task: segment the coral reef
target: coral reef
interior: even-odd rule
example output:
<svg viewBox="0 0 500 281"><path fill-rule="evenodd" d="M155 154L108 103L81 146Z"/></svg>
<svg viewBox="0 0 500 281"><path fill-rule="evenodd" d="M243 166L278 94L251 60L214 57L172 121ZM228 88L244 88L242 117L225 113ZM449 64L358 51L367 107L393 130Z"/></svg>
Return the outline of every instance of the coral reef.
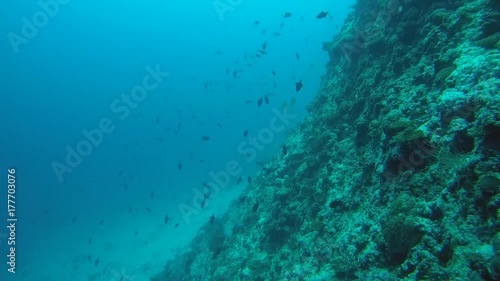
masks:
<svg viewBox="0 0 500 281"><path fill-rule="evenodd" d="M500 280L500 119L500 52L498 45L500 18L500 5L498 0L455 1L405 0L359 0L345 23L341 33L323 47L331 56L320 91L308 108L310 114L287 138L288 155L276 154L223 217L203 227L191 245L166 265L165 270L151 280L406 280Z"/></svg>

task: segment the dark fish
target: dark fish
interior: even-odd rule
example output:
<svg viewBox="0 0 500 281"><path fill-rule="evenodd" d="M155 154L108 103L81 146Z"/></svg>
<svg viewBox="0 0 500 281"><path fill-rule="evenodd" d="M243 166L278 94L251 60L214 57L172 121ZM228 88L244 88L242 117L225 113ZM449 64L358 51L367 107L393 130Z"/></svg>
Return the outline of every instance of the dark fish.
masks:
<svg viewBox="0 0 500 281"><path fill-rule="evenodd" d="M75 224L77 219L75 216L72 220L72 223Z"/></svg>
<svg viewBox="0 0 500 281"><path fill-rule="evenodd" d="M300 60L300 56L299 53L295 53L297 54L295 55L297 60Z"/></svg>
<svg viewBox="0 0 500 281"><path fill-rule="evenodd" d="M92 260L91 259L91 255L88 255L88 261Z"/></svg>
<svg viewBox="0 0 500 281"><path fill-rule="evenodd" d="M154 192L151 192L150 194L150 198L153 199L154 199Z"/></svg>
<svg viewBox="0 0 500 281"><path fill-rule="evenodd" d="M123 169L118 172L118 176L121 176L123 173Z"/></svg>
<svg viewBox="0 0 500 281"><path fill-rule="evenodd" d="M146 207L147 208L145 208L147 212L151 213L152 212L151 209Z"/></svg>
<svg viewBox="0 0 500 281"><path fill-rule="evenodd" d="M178 170L182 170L182 162L179 162L178 165Z"/></svg>
<svg viewBox="0 0 500 281"><path fill-rule="evenodd" d="M289 12L285 12L285 15L284 13L283 18L288 18L292 16L293 15Z"/></svg>
<svg viewBox="0 0 500 281"><path fill-rule="evenodd" d="M105 220L100 220L99 225L103 225L104 221Z"/></svg>
<svg viewBox="0 0 500 281"><path fill-rule="evenodd" d="M266 104L269 104L269 100L267 96L264 96L264 101L265 99Z"/></svg>
<svg viewBox="0 0 500 281"><path fill-rule="evenodd" d="M218 121L217 123L218 127L221 128L223 127L221 125Z"/></svg>
<svg viewBox="0 0 500 281"><path fill-rule="evenodd" d="M236 185L240 184L243 180L243 177L241 177L237 180Z"/></svg>
<svg viewBox="0 0 500 281"><path fill-rule="evenodd" d="M280 25L280 28L283 28L284 27L284 23L283 21Z"/></svg>
<svg viewBox="0 0 500 281"><path fill-rule="evenodd" d="M206 136L202 136L204 137L201 137L201 140L205 141L210 140L210 137Z"/></svg>
<svg viewBox="0 0 500 281"><path fill-rule="evenodd" d="M232 74L234 78L236 78L238 73L236 70L235 71L234 70Z"/></svg>
<svg viewBox="0 0 500 281"><path fill-rule="evenodd" d="M267 46L267 42L264 42L262 45L262 50L265 50Z"/></svg>
<svg viewBox="0 0 500 281"><path fill-rule="evenodd" d="M248 130L245 130L243 134L244 137L247 137L248 135Z"/></svg>
<svg viewBox="0 0 500 281"><path fill-rule="evenodd" d="M260 53L263 54L268 54L263 50L259 50Z"/></svg>
<svg viewBox="0 0 500 281"><path fill-rule="evenodd" d="M257 101L258 108L259 107L262 105L263 99L262 97L258 99L260 100Z"/></svg>
<svg viewBox="0 0 500 281"><path fill-rule="evenodd" d="M124 186L124 190L127 191L128 189L128 185L129 184L125 183L122 185Z"/></svg>
<svg viewBox="0 0 500 281"><path fill-rule="evenodd" d="M136 237L138 235L138 231L136 230L134 234Z"/></svg>
<svg viewBox="0 0 500 281"><path fill-rule="evenodd" d="M263 29L261 32L261 34L265 34L266 33L266 29Z"/></svg>
<svg viewBox="0 0 500 281"><path fill-rule="evenodd" d="M287 147L285 144L283 144L282 149L283 154L286 155L287 155L288 152Z"/></svg>
<svg viewBox="0 0 500 281"><path fill-rule="evenodd" d="M281 36L281 33L277 32L274 32L273 35L279 37L277 36Z"/></svg>
<svg viewBox="0 0 500 281"><path fill-rule="evenodd" d="M205 182L201 184L203 185L203 186L209 189L211 188L211 187L208 182Z"/></svg>
<svg viewBox="0 0 500 281"><path fill-rule="evenodd" d="M169 220L169 216L167 214L164 219L164 223L167 224Z"/></svg>
<svg viewBox="0 0 500 281"><path fill-rule="evenodd" d="M321 19L326 17L328 14L328 10L327 12L321 11L316 17L317 19Z"/></svg>
<svg viewBox="0 0 500 281"><path fill-rule="evenodd" d="M213 213L210 218L210 223L213 224L215 220L215 216Z"/></svg>
<svg viewBox="0 0 500 281"><path fill-rule="evenodd" d="M96 267L99 263L99 258L95 260L94 264Z"/></svg>
<svg viewBox="0 0 500 281"><path fill-rule="evenodd" d="M156 120L156 124L159 124L160 120L160 117L157 117Z"/></svg>
<svg viewBox="0 0 500 281"><path fill-rule="evenodd" d="M228 76L229 72L229 69L227 67L226 69L226 73Z"/></svg>
<svg viewBox="0 0 500 281"><path fill-rule="evenodd" d="M253 24L256 25L260 24L260 21L256 20L256 22L255 20Z"/></svg>
<svg viewBox="0 0 500 281"><path fill-rule="evenodd" d="M179 222L178 224L177 222L174 228L177 228L179 226Z"/></svg>
<svg viewBox="0 0 500 281"><path fill-rule="evenodd" d="M299 92L303 86L302 81L301 79L300 81L295 83L296 87L296 92Z"/></svg>
<svg viewBox="0 0 500 281"><path fill-rule="evenodd" d="M273 77L274 76L276 76L275 70L272 70Z"/></svg>
<svg viewBox="0 0 500 281"><path fill-rule="evenodd" d="M201 202L200 207L203 209L205 207L206 203L206 198Z"/></svg>
<svg viewBox="0 0 500 281"><path fill-rule="evenodd" d="M90 237L88 240L88 244L91 244L92 243L92 239Z"/></svg>
<svg viewBox="0 0 500 281"><path fill-rule="evenodd" d="M254 55L259 58L261 58L261 55L259 54Z"/></svg>
<svg viewBox="0 0 500 281"><path fill-rule="evenodd" d="M248 176L247 181L249 184L252 182L252 177L250 176Z"/></svg>
<svg viewBox="0 0 500 281"><path fill-rule="evenodd" d="M252 211L255 212L256 212L259 206L259 204L257 201L253 206Z"/></svg>

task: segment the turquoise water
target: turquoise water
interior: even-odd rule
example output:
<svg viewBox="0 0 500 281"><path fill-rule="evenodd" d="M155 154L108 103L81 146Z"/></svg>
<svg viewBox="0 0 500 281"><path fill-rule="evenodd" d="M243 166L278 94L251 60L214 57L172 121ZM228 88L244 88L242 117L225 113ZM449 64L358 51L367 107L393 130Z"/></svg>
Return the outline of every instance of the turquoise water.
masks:
<svg viewBox="0 0 500 281"><path fill-rule="evenodd" d="M338 31L349 10L350 2L302 1L271 3L267 1L45 1L7 1L0 13L1 102L0 107L1 144L0 178L6 178L9 168L15 168L16 274L9 273L4 253L8 251L6 228L0 227L1 273L5 280L119 280L124 271L139 280L145 280L159 271L178 246L185 244L212 214L220 214L270 156L281 150L284 137L307 113L305 106L316 94L329 55L322 51L322 42L330 40ZM228 163L238 163L225 188L211 194L203 209L199 207L203 183L215 181L211 175L228 170ZM248 139L270 125L284 111L294 117L273 132L259 148L249 149ZM5 204L8 190L6 181L0 184L1 204ZM0 207L0 222L7 225L7 207ZM329 15L322 19L315 18L320 11L328 11ZM265 96L270 100L259 107L257 102ZM300 81L305 85L298 93L295 84ZM135 93L135 103L125 99Z"/></svg>

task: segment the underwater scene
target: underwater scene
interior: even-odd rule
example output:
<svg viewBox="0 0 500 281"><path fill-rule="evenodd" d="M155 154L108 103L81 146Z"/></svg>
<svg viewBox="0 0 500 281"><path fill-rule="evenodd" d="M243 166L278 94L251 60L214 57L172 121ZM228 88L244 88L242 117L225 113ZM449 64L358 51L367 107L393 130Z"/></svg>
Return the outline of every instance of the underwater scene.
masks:
<svg viewBox="0 0 500 281"><path fill-rule="evenodd" d="M0 281L240 281L423 280L500 280L500 0L351 0L341 1L187 0L181 1L7 0L0 11L0 94L0 136Z"/></svg>

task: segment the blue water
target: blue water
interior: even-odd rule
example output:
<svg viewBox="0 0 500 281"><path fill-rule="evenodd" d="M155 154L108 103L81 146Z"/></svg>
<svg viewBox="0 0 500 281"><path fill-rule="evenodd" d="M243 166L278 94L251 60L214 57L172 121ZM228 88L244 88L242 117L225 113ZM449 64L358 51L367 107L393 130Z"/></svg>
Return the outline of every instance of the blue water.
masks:
<svg viewBox="0 0 500 281"><path fill-rule="evenodd" d="M166 234L177 230L175 237L190 237L202 223L188 223L179 210L180 203L190 205L196 195L192 188L203 190L202 183L213 181L209 173L223 171L231 160L239 163L241 170L220 193L219 198L241 186L262 167L258 164L280 151L287 130L293 129L307 114L305 107L316 93L328 59L320 43L331 40L340 28L352 1L284 1L271 4L267 1L228 1L234 5L227 11L216 10L213 1L67 1L63 4L47 1L6 1L0 15L0 92L2 97L0 107L1 144L0 149L0 181L0 223L7 225L7 168L16 168L16 274L7 272L7 227L0 228L1 274L9 280L113 280L111 266L128 269L118 248L148 256L144 241L177 245L178 240L161 241ZM285 101L295 117L282 131L275 133L261 151L257 150L251 160L237 151L244 141L243 131L254 137L269 125ZM164 77L148 80L154 87L132 107L121 100L121 95L130 95L134 87L143 85L143 79L152 73L146 69L160 69ZM96 139L81 158L70 165L66 161L69 153L90 140L81 132L99 129L102 121L109 131ZM195 216L208 216L219 211L214 200ZM140 238L130 233L141 227L141 233L148 233L143 225L161 225ZM155 270L134 269L138 281L144 279ZM24 18L31 23L38 22L35 30L26 30ZM269 103L258 107L257 100L268 95ZM325 19L315 19L321 10L330 12ZM261 58L255 56L264 43L268 44ZM295 92L295 85L301 79L304 85L300 92ZM120 246L112 245L113 241L124 241ZM130 259L130 263L139 264L144 261ZM163 226L165 214L171 219ZM236 186L237 180L243 176L243 182ZM283 19L285 11L293 15ZM113 253L122 257L113 261ZM290 104L292 99L297 100L294 108ZM208 135L211 140L200 140Z"/></svg>

